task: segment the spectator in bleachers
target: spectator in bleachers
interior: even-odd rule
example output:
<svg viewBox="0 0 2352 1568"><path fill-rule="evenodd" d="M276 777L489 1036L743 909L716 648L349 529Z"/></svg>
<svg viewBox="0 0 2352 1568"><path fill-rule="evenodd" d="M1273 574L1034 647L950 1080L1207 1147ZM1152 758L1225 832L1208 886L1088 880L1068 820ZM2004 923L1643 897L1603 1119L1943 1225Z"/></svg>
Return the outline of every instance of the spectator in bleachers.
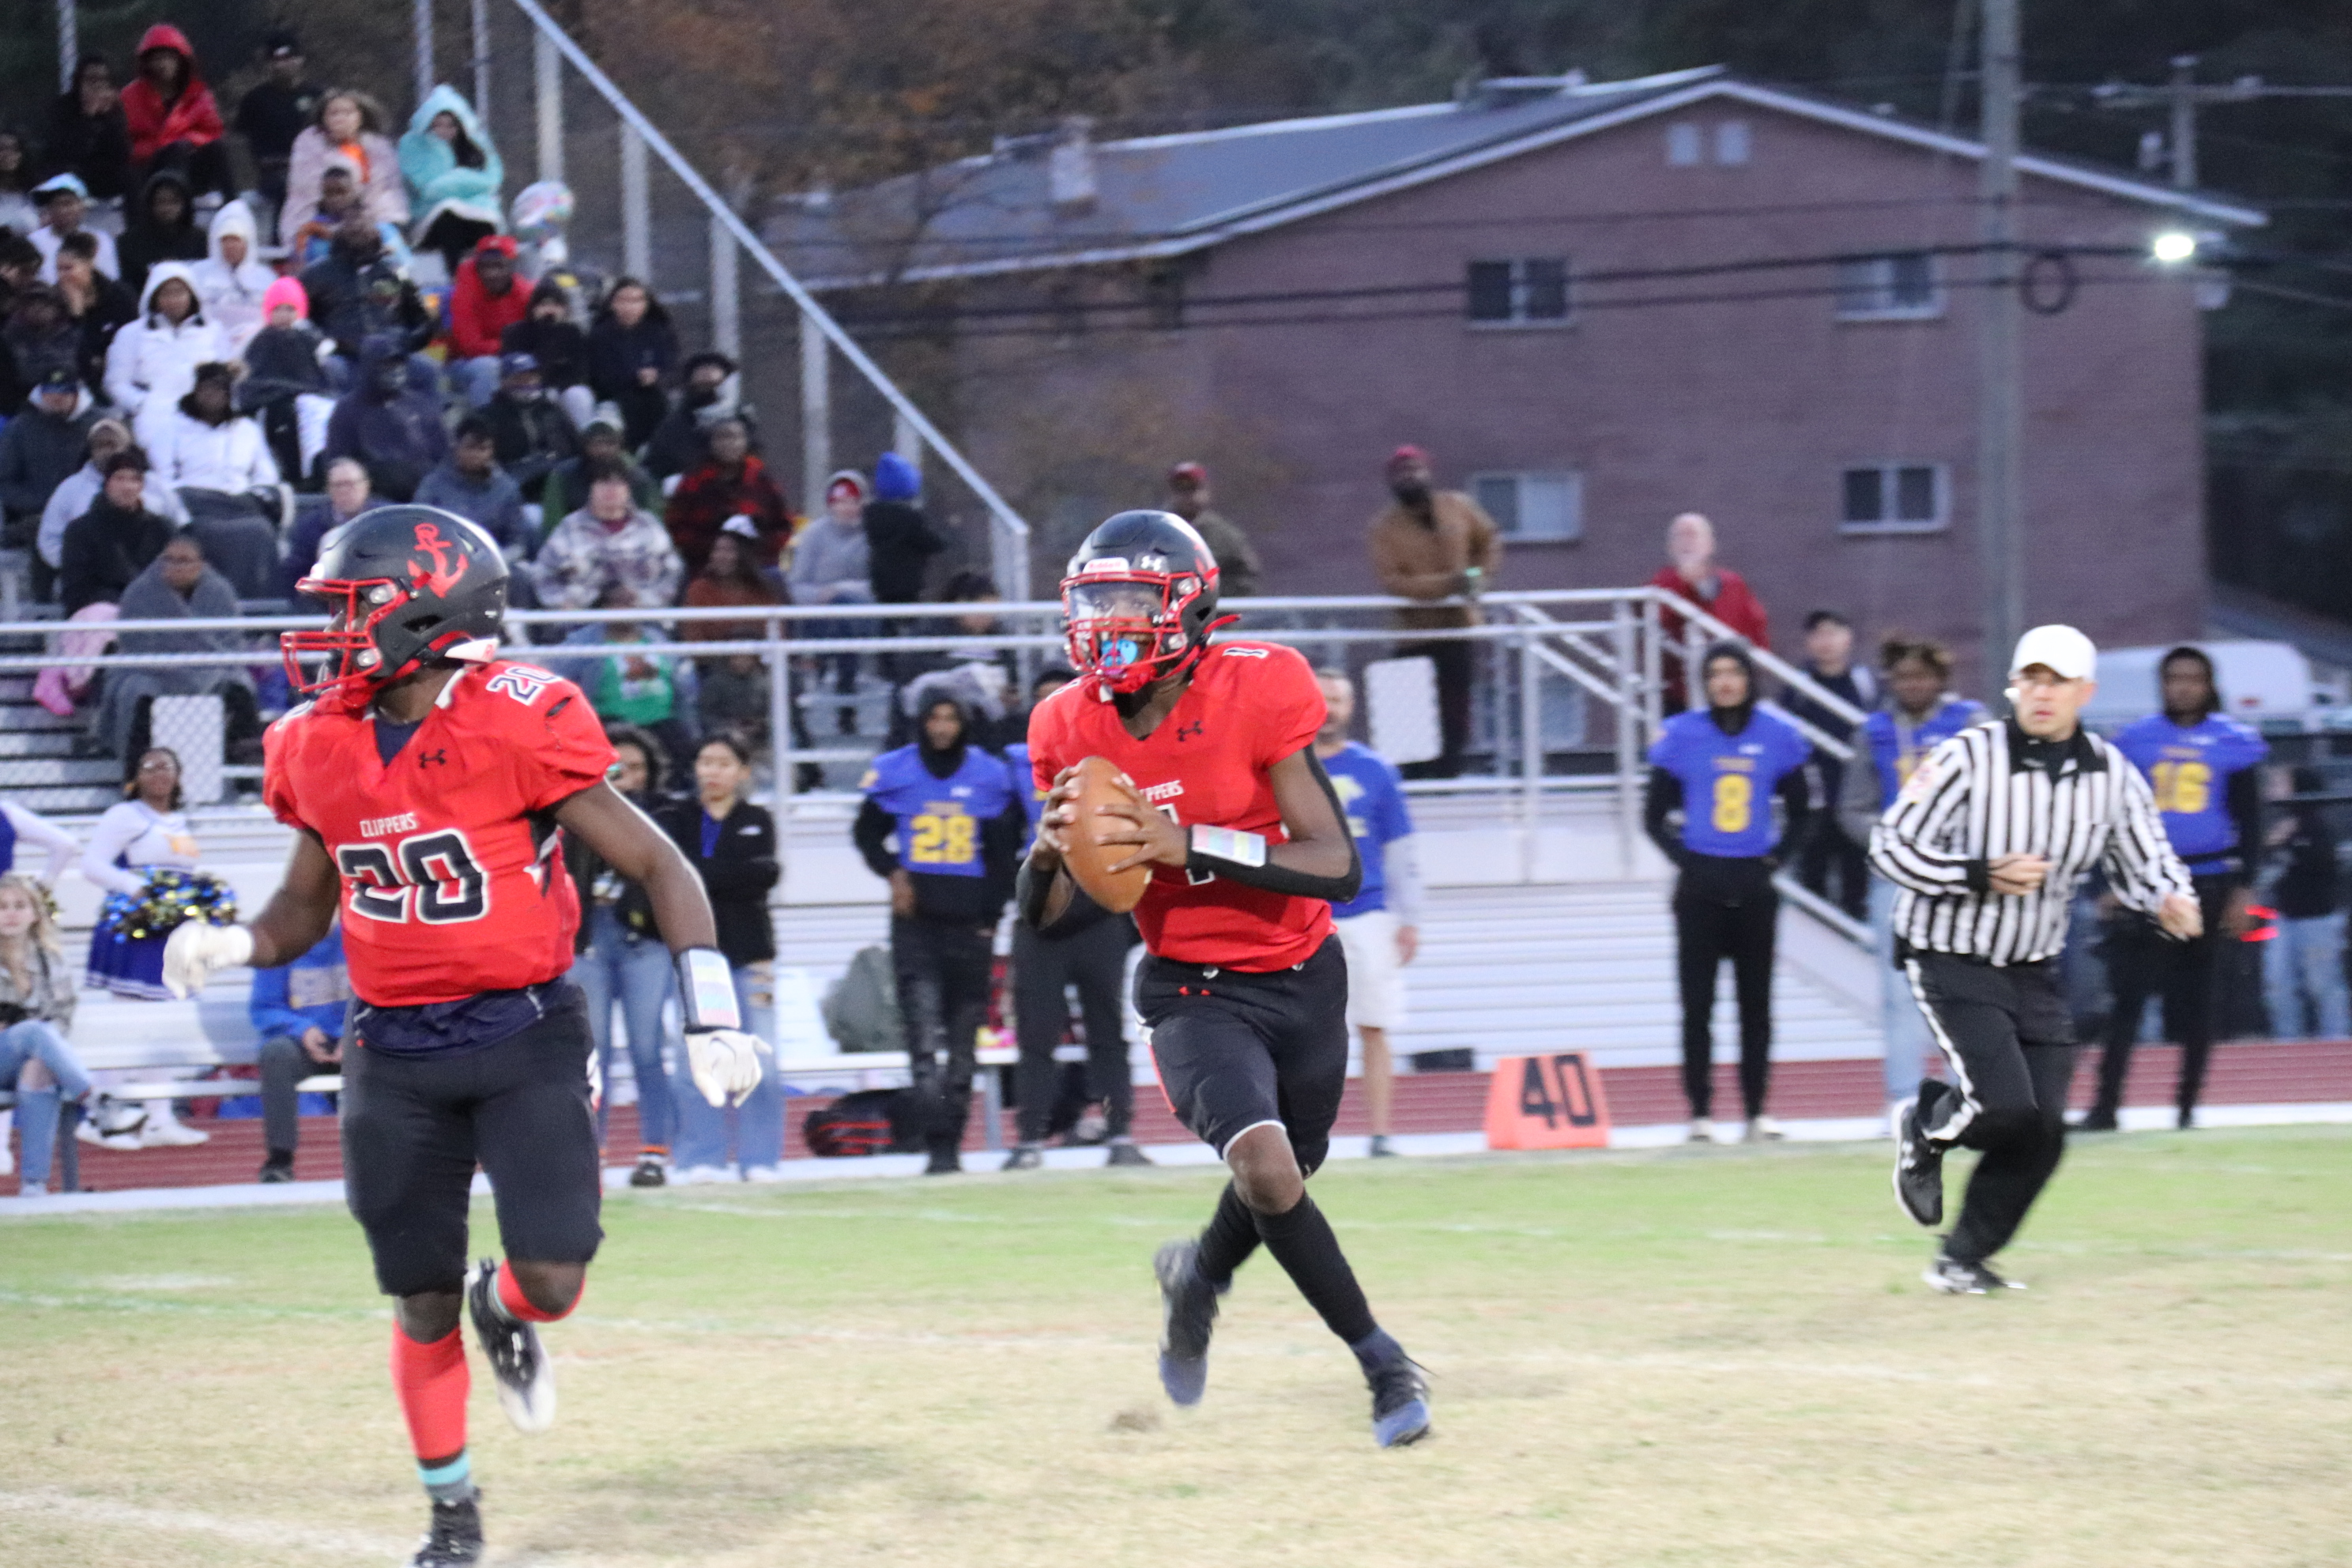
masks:
<svg viewBox="0 0 2352 1568"><path fill-rule="evenodd" d="M1800 883L1858 920L1866 917L1868 873L1865 847L1857 845L1824 812L1798 854ZM1877 706L1877 685L1871 671L1853 659L1853 632L1851 623L1834 610L1817 609L1805 618L1805 672L1818 685L1865 711ZM1792 689L1782 699L1786 710L1840 742L1854 742L1857 725ZM1845 761L1817 746L1811 763L1815 801L1832 804L1842 799Z"/></svg>
<svg viewBox="0 0 2352 1568"><path fill-rule="evenodd" d="M1767 612L1738 573L1718 564L1717 536L1710 520L1697 512L1685 512L1673 519L1666 532L1666 562L1649 584L1675 594L1717 619L1755 647L1769 649ZM1665 712L1680 712L1687 702L1678 660L1669 658L1664 682ZM1686 647L1685 616L1670 608L1662 608L1659 624L1662 639L1677 650ZM1701 643L1714 640L1710 633Z"/></svg>
<svg viewBox="0 0 2352 1568"><path fill-rule="evenodd" d="M704 741L691 765L697 797L667 805L655 818L701 874L716 921L718 946L729 961L744 1027L765 1041L774 1039L773 967L776 950L767 900L782 872L774 818L745 797L753 777L749 750L732 735L715 735ZM734 1120L736 1152L743 1180L756 1182L781 1178L783 1089L771 1069L740 1109L730 1111L712 1108L682 1075L672 1094L680 1113L677 1181L682 1184L725 1179L729 1120Z"/></svg>
<svg viewBox="0 0 2352 1568"><path fill-rule="evenodd" d="M279 561L278 520L282 504L279 472L257 418L237 413L234 404L235 371L229 363L199 364L193 388L168 412L157 411L152 421L150 484L173 489L189 512L188 529L196 536L207 562L227 580L238 598L265 599L274 592Z"/></svg>
<svg viewBox="0 0 2352 1568"><path fill-rule="evenodd" d="M935 528L919 504L921 482L919 471L898 452L881 453L875 465L873 497L863 508L862 523L869 561L869 578L874 602L884 605L921 603L929 560L947 549L949 541Z"/></svg>
<svg viewBox="0 0 2352 1568"><path fill-rule="evenodd" d="M158 695L218 695L222 700L226 748L232 760L244 761L261 733L252 665L226 660L251 657L255 650L250 638L235 631L124 632L119 641L123 654L174 655L176 663L110 670L94 727L111 755L132 755L147 722L147 700ZM123 591L119 608L123 621L234 620L240 613L231 582L207 563L202 542L192 531L174 533L157 558Z"/></svg>
<svg viewBox="0 0 2352 1568"><path fill-rule="evenodd" d="M203 312L190 266L167 260L151 269L136 318L117 331L107 353L105 388L110 403L131 419L134 432L145 441L157 420L193 386L195 367L228 358L220 332Z"/></svg>
<svg viewBox="0 0 2352 1568"><path fill-rule="evenodd" d="M26 401L52 371L62 369L79 384L79 332L77 325L68 319L56 289L37 282L16 296L5 329L0 331L0 376L11 408Z"/></svg>
<svg viewBox="0 0 2352 1568"><path fill-rule="evenodd" d="M532 289L525 318L504 328L499 342L501 354L526 353L536 361L543 386L552 395L577 429L584 428L594 417L594 398L587 384L589 371L587 333L572 320L570 291L560 278L542 278Z"/></svg>
<svg viewBox="0 0 2352 1568"><path fill-rule="evenodd" d="M869 488L862 473L840 469L826 481L824 511L802 530L793 542L789 579L795 605L869 605L874 602L869 550L862 519ZM860 659L855 652L823 656L839 696L855 692ZM870 621L845 619L806 623L806 634L813 638L843 638L871 635ZM845 704L838 711L838 727L843 734L856 733L856 710Z"/></svg>
<svg viewBox="0 0 2352 1568"><path fill-rule="evenodd" d="M60 602L66 616L74 616L94 604L118 604L125 591L159 556L173 531L172 524L143 503L149 463L142 450L128 444L100 463L101 487L86 511L65 529L60 548Z"/></svg>
<svg viewBox="0 0 2352 1568"><path fill-rule="evenodd" d="M192 46L178 27L160 23L147 29L137 52L139 76L122 89L121 97L129 135L134 173L144 175L164 167L182 171L194 192L233 195L235 188L218 105L198 69Z"/></svg>
<svg viewBox="0 0 2352 1568"><path fill-rule="evenodd" d="M133 446L129 427L120 419L105 417L94 421L87 434L87 460L56 488L41 515L37 547L39 559L52 573L63 570L66 531L98 500L104 484L103 466L107 458ZM174 496L142 497L163 520L175 525L186 521Z"/></svg>
<svg viewBox="0 0 2352 1568"><path fill-rule="evenodd" d="M42 514L58 487L80 467L88 448L89 429L98 419L89 396L68 366L52 366L24 405L0 431L0 514L5 514L5 524L0 524L0 544L22 550L35 545Z"/></svg>
<svg viewBox="0 0 2352 1568"><path fill-rule="evenodd" d="M756 425L738 395L735 362L724 354L708 350L690 354L684 363L678 405L661 420L646 445L646 466L656 479L667 482L706 458L709 434L721 420L735 419L745 425L748 444L757 444Z"/></svg>
<svg viewBox="0 0 2352 1568"><path fill-rule="evenodd" d="M379 334L364 341L354 389L337 402L329 420L323 454L327 458L356 458L366 466L372 489L388 501L410 501L422 479L448 455L449 440L437 401L412 386L407 356L397 338Z"/></svg>
<svg viewBox="0 0 2352 1568"><path fill-rule="evenodd" d="M1214 506L1208 472L1202 463L1188 461L1174 465L1168 473L1166 510L1190 523L1208 545L1220 569L1220 601L1257 595L1260 592L1261 563L1246 534Z"/></svg>
<svg viewBox="0 0 2352 1568"><path fill-rule="evenodd" d="M677 355L677 339L667 312L645 282L626 276L615 280L588 332L589 384L597 400L614 404L622 416L623 446L633 451L643 447L669 411L665 384Z"/></svg>
<svg viewBox="0 0 2352 1568"><path fill-rule="evenodd" d="M120 279L120 265L114 241L107 233L84 228L89 191L80 178L68 173L51 176L31 193L42 213L43 224L26 236L44 258L40 281L58 282L56 260L60 246L73 235L89 233L95 247L92 258L97 270L110 279Z"/></svg>
<svg viewBox="0 0 2352 1568"><path fill-rule="evenodd" d="M325 538L374 505L367 468L358 458L347 457L327 460L324 471L324 504L299 511L288 534L280 583L282 595L293 597L294 584L310 573L321 551Z"/></svg>
<svg viewBox="0 0 2352 1568"><path fill-rule="evenodd" d="M64 957L43 884L24 872L0 875L0 1014L16 1019L0 1032L0 1086L16 1093L23 1153L19 1196L46 1195L62 1104L71 1102L82 1109L89 1141L113 1148L138 1148L142 1115L136 1108L113 1101L96 1089L64 1037L71 1024L78 998L76 979Z"/></svg>
<svg viewBox="0 0 2352 1568"><path fill-rule="evenodd" d="M300 275L313 323L333 342L355 380L370 338L390 338L404 356L415 356L430 339L435 324L415 287L386 256L383 239L372 221L357 210L346 216L335 235L327 258L305 268ZM408 368L420 391L432 387L438 373L429 360L408 359Z"/></svg>
<svg viewBox="0 0 2352 1568"><path fill-rule="evenodd" d="M2340 1040L2352 1037L2352 998L2348 998L2344 960L2346 920L2337 841L2323 804L2308 798L2325 793L2326 780L2320 769L2305 764L2284 775L2292 790L2264 837L2273 870L2267 900L2275 911L2274 933L2263 949L2265 986L2272 1030L2274 1037Z"/></svg>
<svg viewBox="0 0 2352 1568"><path fill-rule="evenodd" d="M1403 634L1470 629L1482 619L1475 600L1483 590L1493 586L1501 562L1500 535L1493 521L1465 491L1435 489L1430 455L1418 446L1405 445L1392 452L1384 470L1392 500L1371 523L1367 542L1374 571L1387 594L1419 603L1396 612L1397 625ZM1426 657L1433 666L1441 731L1441 755L1403 767L1407 777L1452 777L1459 775L1469 742L1475 650L1473 642L1457 637L1433 637L1424 641L1401 640L1396 650L1400 657Z"/></svg>
<svg viewBox="0 0 2352 1568"><path fill-rule="evenodd" d="M459 267L447 300L449 374L454 389L477 409L486 405L499 387L506 368L501 362L500 340L507 330L523 321L529 310L530 290L516 274L517 244L509 236L493 235L484 237Z"/></svg>
<svg viewBox="0 0 2352 1568"><path fill-rule="evenodd" d="M335 237L349 219L366 216L360 195L360 182L354 167L339 156L331 157L320 174L318 204L307 212L289 205L284 210L280 228L289 264L299 273L327 259L331 255ZM376 226L379 243L385 242L381 226Z"/></svg>
<svg viewBox="0 0 2352 1568"><path fill-rule="evenodd" d="M41 255L25 236L29 230L10 226L11 232L0 237L0 319L12 311L16 301L26 289L40 285Z"/></svg>
<svg viewBox="0 0 2352 1568"><path fill-rule="evenodd" d="M581 899L582 919L574 939L575 958L571 975L586 995L590 1037L607 1091L597 1107L599 1143L607 1137L613 1101L613 1008L620 1005L637 1100L639 1149L629 1184L636 1188L666 1185L677 1115L664 1060L665 1007L673 985L673 959L655 923L649 900L641 885L623 877L576 836L565 837L565 863ZM649 816L663 809L663 758L653 738L625 724L605 729L616 758L609 778L615 791Z"/></svg>
<svg viewBox="0 0 2352 1568"><path fill-rule="evenodd" d="M703 732L733 731L755 748L764 743L769 725L769 680L765 664L757 654L735 654L699 658L696 663L697 683L696 713ZM756 529L748 518L730 518L713 542L704 565L687 585L682 602L688 607L761 606L782 603L783 595L758 565ZM753 618L741 621L699 621L681 623L676 630L680 641L752 640L764 636L764 624Z"/></svg>
<svg viewBox="0 0 2352 1568"><path fill-rule="evenodd" d="M199 264L208 256L206 231L197 225L187 178L175 169L164 168L149 176L117 247L123 285L134 292L142 292L154 265L166 260Z"/></svg>
<svg viewBox="0 0 2352 1568"><path fill-rule="evenodd" d="M74 363L92 395L103 395L108 358L120 330L135 321L140 313L134 298L119 282L97 270L95 258L100 236L79 233L63 241L55 258L56 295L75 334Z"/></svg>
<svg viewBox="0 0 2352 1568"><path fill-rule="evenodd" d="M326 89L305 76L305 60L298 37L290 30L278 29L265 37L262 51L267 75L240 100L232 128L245 138L255 166L257 189L267 205L275 234L284 234L288 227L281 223L289 202L289 174L294 146L301 132L310 126Z"/></svg>
<svg viewBox="0 0 2352 1568"><path fill-rule="evenodd" d="M634 646L662 640L663 632L631 620L583 623L562 637L566 647L610 647L617 650L608 657L572 664L572 676L587 694L595 711L607 724L626 724L655 737L663 746L674 770L682 775L692 767L697 737L692 721L696 696L691 668L670 656L627 651ZM608 611L641 608L628 585L609 579L601 586L593 607Z"/></svg>
<svg viewBox="0 0 2352 1568"><path fill-rule="evenodd" d="M309 475L324 444L334 405L322 361L331 349L326 339L308 320L308 300L298 279L279 276L268 284L262 296L264 323L242 350L247 374L238 386L238 405L258 417L282 474L299 481Z"/></svg>
<svg viewBox="0 0 2352 1568"><path fill-rule="evenodd" d="M110 202L123 197L129 185L131 157L127 122L110 62L101 55L82 56L75 70L73 88L52 100L42 165L49 178L67 174L75 179L82 195Z"/></svg>
<svg viewBox="0 0 2352 1568"><path fill-rule="evenodd" d="M479 415L469 415L457 426L450 454L420 482L414 498L416 504L437 507L478 523L497 541L511 563L527 559L533 542L525 521L522 494L514 479L499 465L490 423Z"/></svg>
<svg viewBox="0 0 2352 1568"><path fill-rule="evenodd" d="M608 581L627 589L639 607L658 607L675 603L684 569L667 530L656 516L635 506L626 473L614 466L592 472L587 507L562 519L548 534L532 565L541 605L551 609L587 607L594 603Z"/></svg>
<svg viewBox="0 0 2352 1568"><path fill-rule="evenodd" d="M31 200L30 192L34 181L29 150L23 136L14 129L0 128L0 223L21 237L39 224L39 207Z"/></svg>
<svg viewBox="0 0 2352 1568"><path fill-rule="evenodd" d="M750 429L741 419L730 416L709 426L703 455L683 473L665 512L667 524L689 574L699 572L721 530L740 520L757 566L775 565L793 533L793 518L783 494L761 459L751 451Z"/></svg>
<svg viewBox="0 0 2352 1568"><path fill-rule="evenodd" d="M963 706L971 729L971 742L993 751L1025 735L1025 727L1016 727L1020 675L1016 656L1009 648L990 652L942 649L895 656L893 677L898 684L884 743L892 748L910 742L938 685L944 681ZM965 612L909 626L902 635L988 637L1000 630L992 606L1002 597L986 572L968 568L955 574L938 595L942 602L970 606Z"/></svg>
<svg viewBox="0 0 2352 1568"><path fill-rule="evenodd" d="M446 84L436 86L418 106L398 144L398 163L408 186L415 245L441 253L454 279L463 260L481 238L502 230L503 164L471 104Z"/></svg>
<svg viewBox="0 0 2352 1568"><path fill-rule="evenodd" d="M319 96L310 123L297 132L290 145L284 194L284 208L300 223L327 209L324 200L325 175L331 166L339 165L350 173L352 203L374 223L405 226L411 213L395 147L388 136L382 110L368 94L338 88Z"/></svg>
<svg viewBox="0 0 2352 1568"><path fill-rule="evenodd" d="M242 199L228 201L215 214L207 230L205 256L194 268L196 289L205 313L224 335L229 353L241 359L251 341L265 324L266 297L279 275L258 259L258 229L253 213Z"/></svg>
<svg viewBox="0 0 2352 1568"><path fill-rule="evenodd" d="M502 375L496 394L490 397L482 413L493 437L498 460L521 489L525 500L537 501L542 497L548 475L558 466L578 456L582 448L578 433L560 402L547 395L537 358L526 352L508 353L499 363Z"/></svg>
<svg viewBox="0 0 2352 1568"><path fill-rule="evenodd" d="M621 427L608 419L592 419L580 429L580 455L554 465L538 496L542 514L560 521L588 504L588 476L599 468L618 468L629 480L629 503L646 511L659 512L662 506L661 486L621 447Z"/></svg>
<svg viewBox="0 0 2352 1568"><path fill-rule="evenodd" d="M338 1071L341 1063L341 1044L352 996L340 924L331 924L324 937L289 964L254 970L247 1015L261 1040L258 1050L266 1156L257 1178L266 1184L290 1182L299 1144L299 1095L297 1086L305 1078Z"/></svg>

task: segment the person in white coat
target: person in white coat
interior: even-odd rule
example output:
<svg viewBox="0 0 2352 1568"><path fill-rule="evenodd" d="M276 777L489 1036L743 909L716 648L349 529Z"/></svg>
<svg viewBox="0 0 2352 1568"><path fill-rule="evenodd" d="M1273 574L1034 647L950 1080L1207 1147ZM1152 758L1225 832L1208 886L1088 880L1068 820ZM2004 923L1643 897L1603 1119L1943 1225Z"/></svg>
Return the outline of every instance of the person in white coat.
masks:
<svg viewBox="0 0 2352 1568"><path fill-rule="evenodd" d="M189 528L198 538L207 563L226 578L238 598L267 598L276 591L279 559L278 521L285 507L280 493L280 472L258 418L236 412L233 397L236 372L228 363L208 363L196 367L194 385L188 394L169 405L152 398L138 424L151 461L150 489L173 491L189 512Z"/></svg>
<svg viewBox="0 0 2352 1568"><path fill-rule="evenodd" d="M53 572L62 567L64 536L68 526L87 512L104 487L100 466L110 458L131 446L133 437L126 422L111 417L99 419L88 431L88 462L58 485L43 511L36 545L42 559ZM175 492L165 488L148 492L142 504L148 510L175 524L184 524L189 519Z"/></svg>
<svg viewBox="0 0 2352 1568"><path fill-rule="evenodd" d="M133 421L133 430L142 430L140 419L152 398L165 409L192 388L196 365L229 358L218 331L204 311L191 266L169 261L154 265L142 291L139 317L119 330L108 352L104 381L108 400Z"/></svg>
<svg viewBox="0 0 2352 1568"><path fill-rule="evenodd" d="M215 216L208 229L208 258L192 268L203 312L221 333L230 356L242 356L246 345L264 324L263 296L278 275L257 258L258 226L251 211L242 199L226 202Z"/></svg>

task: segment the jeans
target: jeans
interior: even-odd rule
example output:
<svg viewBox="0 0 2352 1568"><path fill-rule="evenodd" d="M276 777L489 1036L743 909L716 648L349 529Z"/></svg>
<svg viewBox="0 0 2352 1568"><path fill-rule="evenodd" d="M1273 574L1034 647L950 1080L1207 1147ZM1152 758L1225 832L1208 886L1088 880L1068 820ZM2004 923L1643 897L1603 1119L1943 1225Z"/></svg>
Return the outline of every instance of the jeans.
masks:
<svg viewBox="0 0 2352 1568"><path fill-rule="evenodd" d="M2273 1033L2279 1037L2340 1039L2352 1036L2352 1001L2348 1001L2343 958L2347 915L2340 910L2323 916L2277 921L2273 939L2263 946L2263 963L2266 998Z"/></svg>
<svg viewBox="0 0 2352 1568"><path fill-rule="evenodd" d="M663 941L650 937L632 941L610 907L596 907L588 915L590 942L576 957L572 975L586 995L590 1032L599 1068L609 1084L613 1046L612 1012L616 999L622 1007L629 1054L637 1091L641 1146L646 1152L668 1152L676 1127L675 1103L663 1059L663 1010L674 984L672 957ZM609 1121L609 1094L598 1111L598 1137L602 1144Z"/></svg>
<svg viewBox="0 0 2352 1568"><path fill-rule="evenodd" d="M272 1157L282 1152L289 1155L299 1147L299 1082L306 1078L341 1073L341 1067L315 1062L294 1036L277 1036L264 1041L257 1050L266 1147Z"/></svg>
<svg viewBox="0 0 2352 1568"><path fill-rule="evenodd" d="M91 1082L62 1037L49 1023L29 1018L0 1031L0 1087L15 1087L26 1062L38 1060L55 1081L51 1088L16 1090L17 1121L21 1137L20 1177L26 1182L47 1184L62 1100L79 1101L90 1092Z"/></svg>
<svg viewBox="0 0 2352 1568"><path fill-rule="evenodd" d="M1868 915L1874 939L1874 952L1883 970L1882 1032L1885 1044L1884 1071L1885 1100L1892 1105L1916 1094L1923 1079L1937 1076L1927 1060L1933 1047L1924 1014L1905 973L1894 964L1893 912L1899 888L1884 878L1874 877L1869 885Z"/></svg>
<svg viewBox="0 0 2352 1568"><path fill-rule="evenodd" d="M675 1163L678 1169L726 1166L730 1122L734 1128L737 1157L745 1171L781 1163L785 1108L783 1088L771 1067L744 1103L739 1108L713 1108L692 1081L689 1063L681 1048L674 1090L679 1132ZM733 974L736 995L745 1028L764 1040L773 1041L773 974L769 963L735 966Z"/></svg>

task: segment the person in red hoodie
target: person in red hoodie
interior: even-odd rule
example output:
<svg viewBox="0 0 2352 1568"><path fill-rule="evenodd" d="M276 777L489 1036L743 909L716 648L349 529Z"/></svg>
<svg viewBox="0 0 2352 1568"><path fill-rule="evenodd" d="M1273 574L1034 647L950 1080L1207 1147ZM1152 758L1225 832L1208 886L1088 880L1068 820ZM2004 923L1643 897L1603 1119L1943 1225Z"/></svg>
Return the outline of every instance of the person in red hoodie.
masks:
<svg viewBox="0 0 2352 1568"><path fill-rule="evenodd" d="M224 124L214 95L200 76L191 44L179 29L166 23L149 27L138 48L139 77L121 89L120 98L128 130L134 169L133 188L160 168L174 168L187 178L193 194L216 193L225 197L235 194L235 184L224 137Z"/></svg>
<svg viewBox="0 0 2352 1568"><path fill-rule="evenodd" d="M1673 519L1666 534L1667 563L1651 579L1649 586L1666 590L1693 604L1754 647L1769 650L1767 611L1739 574L1717 564L1715 530L1708 517L1688 511ZM1661 637L1671 648L1686 647L1685 616L1662 605L1660 619ZM1664 678L1664 704L1667 713L1680 712L1686 704L1683 677L1671 669ZM1699 637L1702 644L1715 642L1719 635L1710 630Z"/></svg>
<svg viewBox="0 0 2352 1568"><path fill-rule="evenodd" d="M705 455L683 474L667 504L665 521L689 576L700 572L719 534L734 517L747 517L756 532L751 550L759 566L773 566L793 532L793 519L782 491L759 458L751 452L748 428L740 418L727 417L714 422L707 430Z"/></svg>
<svg viewBox="0 0 2352 1568"><path fill-rule="evenodd" d="M482 409L498 392L500 382L501 338L508 328L527 319L532 291L517 279L517 241L501 234L482 237L470 256L459 265L448 301L448 358L451 379L473 408Z"/></svg>

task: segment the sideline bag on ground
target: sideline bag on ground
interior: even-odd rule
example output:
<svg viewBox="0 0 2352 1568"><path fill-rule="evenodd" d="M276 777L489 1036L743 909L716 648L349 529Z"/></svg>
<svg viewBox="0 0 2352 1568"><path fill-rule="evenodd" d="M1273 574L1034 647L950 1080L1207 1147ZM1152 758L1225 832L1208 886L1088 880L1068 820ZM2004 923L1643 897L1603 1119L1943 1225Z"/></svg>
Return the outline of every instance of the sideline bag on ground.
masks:
<svg viewBox="0 0 2352 1568"><path fill-rule="evenodd" d="M887 946L875 944L856 952L841 981L826 994L822 1008L824 1025L839 1050L845 1052L896 1051L907 1048L890 952Z"/></svg>
<svg viewBox="0 0 2352 1568"><path fill-rule="evenodd" d="M803 1119L803 1140L812 1154L821 1157L858 1157L886 1152L919 1152L922 1147L919 1107L912 1092L896 1088L856 1091L810 1113Z"/></svg>

